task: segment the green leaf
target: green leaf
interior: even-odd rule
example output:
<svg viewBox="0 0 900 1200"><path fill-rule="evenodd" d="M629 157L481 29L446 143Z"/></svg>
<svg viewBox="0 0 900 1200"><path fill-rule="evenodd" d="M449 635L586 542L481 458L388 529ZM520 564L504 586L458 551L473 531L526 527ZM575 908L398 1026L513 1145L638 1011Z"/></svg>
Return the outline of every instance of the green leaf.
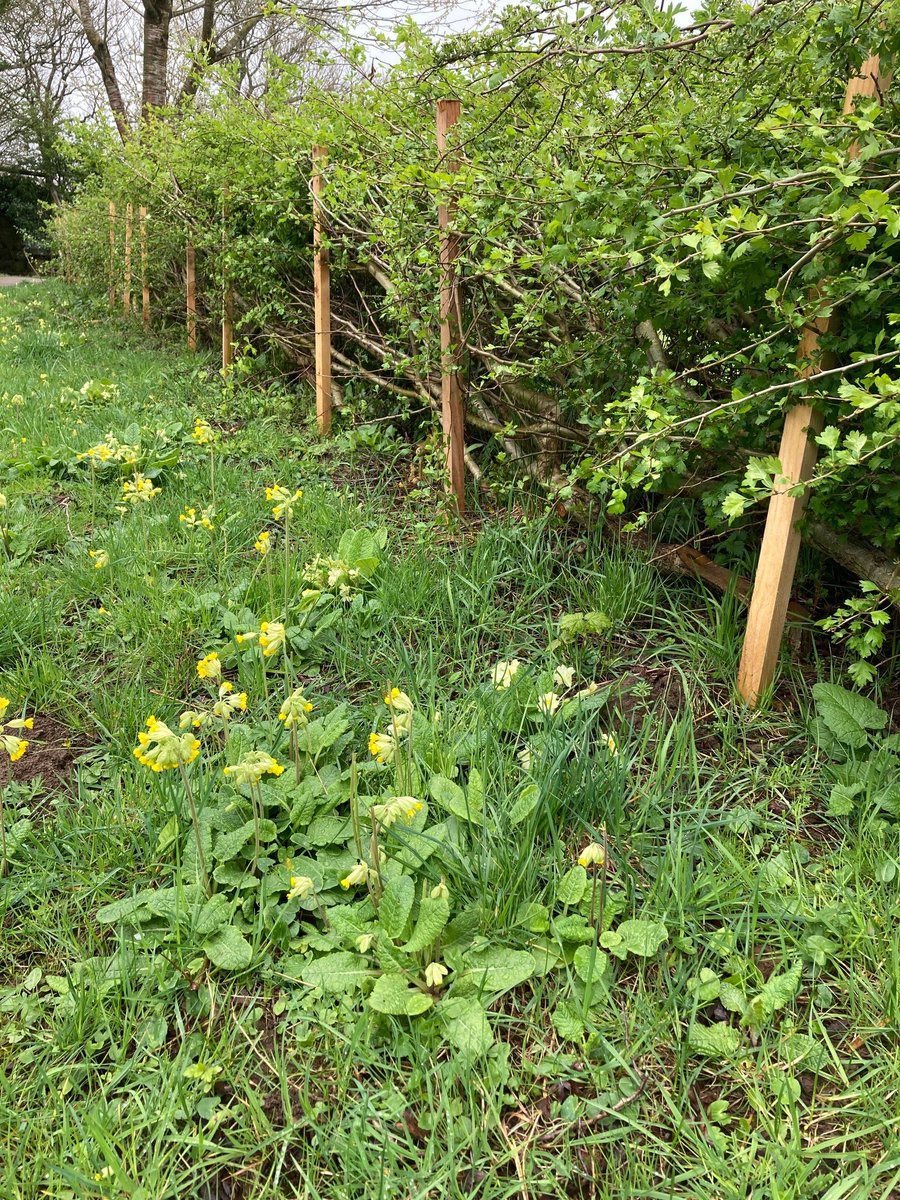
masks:
<svg viewBox="0 0 900 1200"><path fill-rule="evenodd" d="M781 974L773 974L749 1003L743 1022L758 1028L777 1011L785 1007L794 997L799 989L803 965L798 961L790 970Z"/></svg>
<svg viewBox="0 0 900 1200"><path fill-rule="evenodd" d="M336 557L345 561L349 567L359 570L365 578L369 578L379 565L381 557L379 545L375 535L364 529L362 530L346 530L339 541Z"/></svg>
<svg viewBox="0 0 900 1200"><path fill-rule="evenodd" d="M584 944L590 943L595 938L595 928L590 925L585 917L577 914L555 918L552 923L553 932L563 941ZM602 945L606 943L601 939Z"/></svg>
<svg viewBox="0 0 900 1200"><path fill-rule="evenodd" d="M533 783L526 786L512 807L509 813L509 821L511 825L516 825L527 819L537 806L539 802L541 793L540 787Z"/></svg>
<svg viewBox="0 0 900 1200"><path fill-rule="evenodd" d="M551 1023L561 1038L577 1044L583 1041L585 1033L585 1028L583 1020L572 1004L565 1001L559 1001L551 1014Z"/></svg>
<svg viewBox="0 0 900 1200"><path fill-rule="evenodd" d="M601 950L595 950L594 946L582 945L576 949L573 958L573 965L578 976L585 983L596 983L601 981L608 965L608 955Z"/></svg>
<svg viewBox="0 0 900 1200"><path fill-rule="evenodd" d="M464 956L461 969L457 973L454 982L454 991L465 993L473 991L493 996L514 988L532 976L535 970L535 960L528 951L518 951L500 946L489 946L482 950L471 952Z"/></svg>
<svg viewBox="0 0 900 1200"><path fill-rule="evenodd" d="M366 960L359 955L345 951L338 951L314 960L303 967L299 977L302 982L308 986L327 992L338 993L355 990L372 974Z"/></svg>
<svg viewBox="0 0 900 1200"><path fill-rule="evenodd" d="M831 683L817 683L812 690L818 713L830 731L840 742L853 748L862 748L868 743L870 731L880 731L885 727L888 717L887 713L866 697Z"/></svg>
<svg viewBox="0 0 900 1200"><path fill-rule="evenodd" d="M447 1039L462 1054L473 1057L485 1054L494 1045L494 1038L483 1006L478 999L465 997L453 997L440 1003L438 1011L444 1021Z"/></svg>
<svg viewBox="0 0 900 1200"><path fill-rule="evenodd" d="M642 919L634 919L621 922L615 930L601 936L601 943L619 958L624 959L629 953L642 957L652 957L668 937L668 930L664 924Z"/></svg>
<svg viewBox="0 0 900 1200"><path fill-rule="evenodd" d="M389 1015L408 1016L419 1015L433 1006L433 998L427 994L414 987L409 986L404 975L396 974L385 974L378 979L368 999L369 1006L376 1011Z"/></svg>
<svg viewBox="0 0 900 1200"><path fill-rule="evenodd" d="M203 942L203 951L214 965L226 970L242 970L248 967L252 959L252 947L239 930L233 925L226 925L219 928Z"/></svg>
<svg viewBox="0 0 900 1200"><path fill-rule="evenodd" d="M567 907L579 904L584 895L587 885L587 872L585 868L579 865L575 865L563 875L557 886L556 893L556 899L559 904Z"/></svg>
<svg viewBox="0 0 900 1200"><path fill-rule="evenodd" d="M347 704L342 704L323 717L310 722L299 734L299 745L302 752L317 760L323 751L333 746L350 728L350 722L347 716L348 708Z"/></svg>
<svg viewBox="0 0 900 1200"><path fill-rule="evenodd" d="M401 949L408 954L417 953L431 946L441 933L449 918L449 902L446 898L426 896L421 900L415 926L409 940Z"/></svg>
<svg viewBox="0 0 900 1200"><path fill-rule="evenodd" d="M415 883L409 875L399 875L389 880L384 889L378 909L378 919L383 930L390 938L397 938L401 936L408 921L415 897Z"/></svg>
<svg viewBox="0 0 900 1200"><path fill-rule="evenodd" d="M698 976L690 978L687 983L688 990L696 994L698 1004L703 1005L719 998L721 987L721 982L717 973L709 968L702 968Z"/></svg>
<svg viewBox="0 0 900 1200"><path fill-rule="evenodd" d="M719 1001L727 1011L745 1015L748 1007L747 1000L743 992L736 985L724 980L720 983L719 996Z"/></svg>
<svg viewBox="0 0 900 1200"><path fill-rule="evenodd" d="M254 836L255 825L253 820L249 820L238 828L230 832L219 835L214 844L213 855L219 861L228 861L236 857L244 847Z"/></svg>
<svg viewBox="0 0 900 1200"><path fill-rule="evenodd" d="M141 913L141 910L146 910L147 903L153 894L153 889L145 889L132 896L115 901L100 908L95 916L99 923L115 923Z"/></svg>
<svg viewBox="0 0 900 1200"><path fill-rule="evenodd" d="M855 804L855 798L865 790L864 785L858 782L853 784L836 783L833 787L829 796L827 812L833 816L844 816L852 814Z"/></svg>
<svg viewBox="0 0 900 1200"><path fill-rule="evenodd" d="M206 901L197 917L196 932L199 936L205 936L211 934L222 926L230 923L231 915L231 904L226 896L219 893Z"/></svg>
<svg viewBox="0 0 900 1200"><path fill-rule="evenodd" d="M724 1058L733 1059L741 1048L742 1040L739 1031L723 1022L708 1026L693 1024L689 1032L687 1042L689 1049L696 1053L713 1058Z"/></svg>
<svg viewBox="0 0 900 1200"><path fill-rule="evenodd" d="M433 775L429 782L429 791L432 797L445 809L459 819L476 822L480 822L482 817L481 809L472 807L472 796L467 797L465 792L459 785L442 775Z"/></svg>

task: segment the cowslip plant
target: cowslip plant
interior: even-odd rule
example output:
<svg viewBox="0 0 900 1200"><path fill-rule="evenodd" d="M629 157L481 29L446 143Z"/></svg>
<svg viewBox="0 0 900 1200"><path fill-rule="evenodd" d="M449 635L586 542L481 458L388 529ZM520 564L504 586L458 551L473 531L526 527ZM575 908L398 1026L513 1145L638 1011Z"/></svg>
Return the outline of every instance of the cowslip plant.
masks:
<svg viewBox="0 0 900 1200"><path fill-rule="evenodd" d="M812 688L816 709L813 733L820 748L830 759L826 774L831 784L827 811L834 817L847 817L864 810L900 819L900 735L885 735L889 715L870 699L858 693L830 683L819 683Z"/></svg>
<svg viewBox="0 0 900 1200"><path fill-rule="evenodd" d="M29 741L21 736L22 732L33 728L33 718L19 718L4 720L10 705L10 699L0 696L0 747L9 765L21 759L29 747ZM0 876L6 876L8 869L8 856L5 802L6 768L0 774Z"/></svg>

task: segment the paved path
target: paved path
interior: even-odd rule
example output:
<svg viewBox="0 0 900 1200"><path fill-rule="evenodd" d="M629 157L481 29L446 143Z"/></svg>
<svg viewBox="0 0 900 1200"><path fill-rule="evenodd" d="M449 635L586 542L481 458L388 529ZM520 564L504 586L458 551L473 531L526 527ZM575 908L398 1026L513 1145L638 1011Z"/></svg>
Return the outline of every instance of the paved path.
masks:
<svg viewBox="0 0 900 1200"><path fill-rule="evenodd" d="M0 275L0 287L8 287L15 286L21 283L35 283L42 282L40 278L36 276L8 275Z"/></svg>

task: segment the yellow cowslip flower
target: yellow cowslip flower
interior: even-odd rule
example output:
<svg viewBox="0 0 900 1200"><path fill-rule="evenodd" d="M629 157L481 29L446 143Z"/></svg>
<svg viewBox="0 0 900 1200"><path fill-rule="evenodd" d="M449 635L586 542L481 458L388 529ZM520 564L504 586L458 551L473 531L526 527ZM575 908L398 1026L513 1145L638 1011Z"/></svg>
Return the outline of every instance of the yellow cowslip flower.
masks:
<svg viewBox="0 0 900 1200"><path fill-rule="evenodd" d="M30 743L19 735L19 731L33 729L33 718L18 718L0 723L0 746L7 754L11 762L19 761L26 752ZM5 715L10 705L9 698L0 697L0 722ZM8 730L17 731L13 734L6 733Z"/></svg>
<svg viewBox="0 0 900 1200"><path fill-rule="evenodd" d="M275 519L281 519L283 515L289 515L296 502L303 497L303 489L296 489L293 495L285 488L279 485L266 488L266 500L275 502L272 512Z"/></svg>
<svg viewBox="0 0 900 1200"><path fill-rule="evenodd" d="M314 882L310 877L304 876L298 876L290 875L290 889L287 894L287 900L299 899L303 899L316 890Z"/></svg>
<svg viewBox="0 0 900 1200"><path fill-rule="evenodd" d="M205 419L196 417L192 435L194 442L200 445L205 445L212 441L214 436L214 432L211 426Z"/></svg>
<svg viewBox="0 0 900 1200"><path fill-rule="evenodd" d="M133 752L138 761L156 772L183 767L194 761L199 756L200 742L189 733L180 735L171 730L167 725L152 715L146 721L147 731L138 732L138 746L134 748Z"/></svg>
<svg viewBox="0 0 900 1200"><path fill-rule="evenodd" d="M265 774L281 775L286 768L270 755L261 751L251 751L244 755L236 764L224 768L224 775L231 777L235 785L257 785Z"/></svg>
<svg viewBox="0 0 900 1200"><path fill-rule="evenodd" d="M599 685L592 680L586 687L579 690L576 694L575 699L583 699L591 696L595 694L599 691Z"/></svg>
<svg viewBox="0 0 900 1200"><path fill-rule="evenodd" d="M432 962L425 967L424 975L426 986L433 989L441 988L444 978L449 972L449 968L440 963Z"/></svg>
<svg viewBox="0 0 900 1200"><path fill-rule="evenodd" d="M568 690L572 686L575 675L575 670L570 666L560 664L555 671L553 681L555 685L563 690Z"/></svg>
<svg viewBox="0 0 900 1200"><path fill-rule="evenodd" d="M24 755L30 743L27 740L17 737L0 733L0 746L8 755L10 762L16 762Z"/></svg>
<svg viewBox="0 0 900 1200"><path fill-rule="evenodd" d="M248 641L255 641L259 636L259 631L247 631L249 632L236 634L235 639L238 644L242 644Z"/></svg>
<svg viewBox="0 0 900 1200"><path fill-rule="evenodd" d="M419 811L424 807L422 802L413 797L401 796L382 804L371 805L370 816L383 827L388 828L401 818L407 823L411 822Z"/></svg>
<svg viewBox="0 0 900 1200"><path fill-rule="evenodd" d="M0 508L7 508L8 502L6 495L0 491Z"/></svg>
<svg viewBox="0 0 900 1200"><path fill-rule="evenodd" d="M340 880L340 886L346 890L352 886L356 886L367 882L369 873L369 869L366 863L362 861L358 861L356 865L348 874L344 879Z"/></svg>
<svg viewBox="0 0 900 1200"><path fill-rule="evenodd" d="M286 642L286 631L284 623L277 622L262 622L260 628L259 641L265 657L271 657L284 647Z"/></svg>
<svg viewBox="0 0 900 1200"><path fill-rule="evenodd" d="M295 689L284 701L279 712L278 717L284 724L286 728L303 727L308 723L308 714L314 708L313 704L306 699L301 689Z"/></svg>
<svg viewBox="0 0 900 1200"><path fill-rule="evenodd" d="M199 679L208 679L214 681L220 680L222 676L222 666L217 652L212 652L197 661L196 668Z"/></svg>
<svg viewBox="0 0 900 1200"><path fill-rule="evenodd" d="M396 754L397 742L391 734L374 731L369 736L368 745L369 752L379 763L384 764L391 762Z"/></svg>
<svg viewBox="0 0 900 1200"><path fill-rule="evenodd" d="M233 685L225 680L219 687L219 700L212 705L212 715L223 721L227 721L237 713L246 711L247 705L247 696L245 692L235 693Z"/></svg>
<svg viewBox="0 0 900 1200"><path fill-rule="evenodd" d="M256 552L262 557L269 553L272 544L270 531L263 530L259 533L253 547Z"/></svg>
<svg viewBox="0 0 900 1200"><path fill-rule="evenodd" d="M95 569L99 570L105 568L109 563L109 554L104 550L99 550L91 549L88 553L94 564Z"/></svg>
<svg viewBox="0 0 900 1200"><path fill-rule="evenodd" d="M496 689L508 689L512 684L520 668L520 662L516 659L498 662L494 667L492 671L492 680Z"/></svg>
<svg viewBox="0 0 900 1200"><path fill-rule="evenodd" d="M183 730L191 728L200 728L207 724L210 718L210 714L201 710L187 710L179 716L179 728Z"/></svg>
<svg viewBox="0 0 900 1200"><path fill-rule="evenodd" d="M577 860L579 865L585 868L604 865L606 857L603 845L596 842L591 842L582 851Z"/></svg>
<svg viewBox="0 0 900 1200"><path fill-rule="evenodd" d="M439 883L435 887L431 889L430 896L434 899L440 899L449 900L450 893L442 875Z"/></svg>
<svg viewBox="0 0 900 1200"><path fill-rule="evenodd" d="M214 531L214 525L211 518L214 514L214 510L210 507L202 509L199 517L197 514L197 508L190 506L184 509L179 516L179 521L191 528L202 528L210 532Z"/></svg>
<svg viewBox="0 0 900 1200"><path fill-rule="evenodd" d="M80 459L86 458L93 461L104 463L110 460L115 455L112 447L105 442L101 442L94 446L89 447L87 451L79 453L77 457Z"/></svg>
<svg viewBox="0 0 900 1200"><path fill-rule="evenodd" d="M553 716L559 709L561 702L560 697L553 692L547 692L538 697L538 710L547 715Z"/></svg>
<svg viewBox="0 0 900 1200"><path fill-rule="evenodd" d="M153 485L152 481L139 472L135 472L132 480L123 482L123 495L126 502L135 505L139 503L150 501L161 492L161 488Z"/></svg>
<svg viewBox="0 0 900 1200"><path fill-rule="evenodd" d="M601 735L601 739L609 754L614 758L618 759L620 756L620 751L615 736L612 734Z"/></svg>
<svg viewBox="0 0 900 1200"><path fill-rule="evenodd" d="M413 712L413 702L406 693L395 687L390 690L384 697L384 703L394 712L404 714Z"/></svg>

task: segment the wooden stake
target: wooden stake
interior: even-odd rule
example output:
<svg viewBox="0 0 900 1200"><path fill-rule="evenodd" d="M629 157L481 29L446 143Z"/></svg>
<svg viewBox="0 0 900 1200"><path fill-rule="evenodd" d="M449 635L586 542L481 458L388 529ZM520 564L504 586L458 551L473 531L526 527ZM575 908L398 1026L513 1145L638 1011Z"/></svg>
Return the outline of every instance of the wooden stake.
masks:
<svg viewBox="0 0 900 1200"><path fill-rule="evenodd" d="M148 271L147 208L142 205L139 209L139 234L142 288L142 317L145 330L149 330L150 324L150 293Z"/></svg>
<svg viewBox="0 0 900 1200"><path fill-rule="evenodd" d="M330 434L332 422L332 383L330 265L328 248L323 243L323 213L321 199L324 187L324 174L328 161L328 149L324 146L313 146L312 151L312 178L313 244L314 248L313 265L316 401L317 427L321 436Z"/></svg>
<svg viewBox="0 0 900 1200"><path fill-rule="evenodd" d="M460 238L450 229L455 205L439 205L438 218L440 233L440 332L442 387L442 429L446 456L448 489L455 498L459 513L465 512L465 412L462 391L462 374L463 356L457 264L460 248ZM437 103L437 144L440 169L454 173L460 168L456 156L447 154L448 133L460 118L460 101L448 98Z"/></svg>
<svg viewBox="0 0 900 1200"><path fill-rule="evenodd" d="M195 249L192 241L188 241L186 245L186 314L187 342L188 350L192 352L196 351L197 345L196 275L195 260Z"/></svg>
<svg viewBox="0 0 900 1200"><path fill-rule="evenodd" d="M127 316L131 310L132 247L133 221L133 206L130 201L126 206L124 248L123 310Z"/></svg>
<svg viewBox="0 0 900 1200"><path fill-rule="evenodd" d="M225 253L227 245L228 191L226 187L223 197L223 215L222 236L223 258L223 305L221 330L222 338L222 372L228 371L233 363L234 317L234 296L227 270L225 263Z"/></svg>
<svg viewBox="0 0 900 1200"><path fill-rule="evenodd" d="M737 684L740 695L750 707L756 707L774 679L801 540L797 527L806 506L806 493L794 496L789 493L796 485L807 483L813 474L817 452L812 437L822 430L823 418L810 404L800 404L790 410L786 417L779 454L783 478L777 479L770 501L754 584ZM829 317L814 320L803 332L798 351L801 378L811 378L832 364L820 348L820 335L836 331L840 318L834 311ZM878 56L872 56L863 64L860 75L850 80L845 93L844 114L852 112L856 96L877 97L880 93ZM859 152L855 142L848 151L852 158Z"/></svg>
<svg viewBox="0 0 900 1200"><path fill-rule="evenodd" d="M109 276L108 301L110 308L114 307L116 300L115 264L116 254L116 206L114 202L110 202L108 207L109 219Z"/></svg>

